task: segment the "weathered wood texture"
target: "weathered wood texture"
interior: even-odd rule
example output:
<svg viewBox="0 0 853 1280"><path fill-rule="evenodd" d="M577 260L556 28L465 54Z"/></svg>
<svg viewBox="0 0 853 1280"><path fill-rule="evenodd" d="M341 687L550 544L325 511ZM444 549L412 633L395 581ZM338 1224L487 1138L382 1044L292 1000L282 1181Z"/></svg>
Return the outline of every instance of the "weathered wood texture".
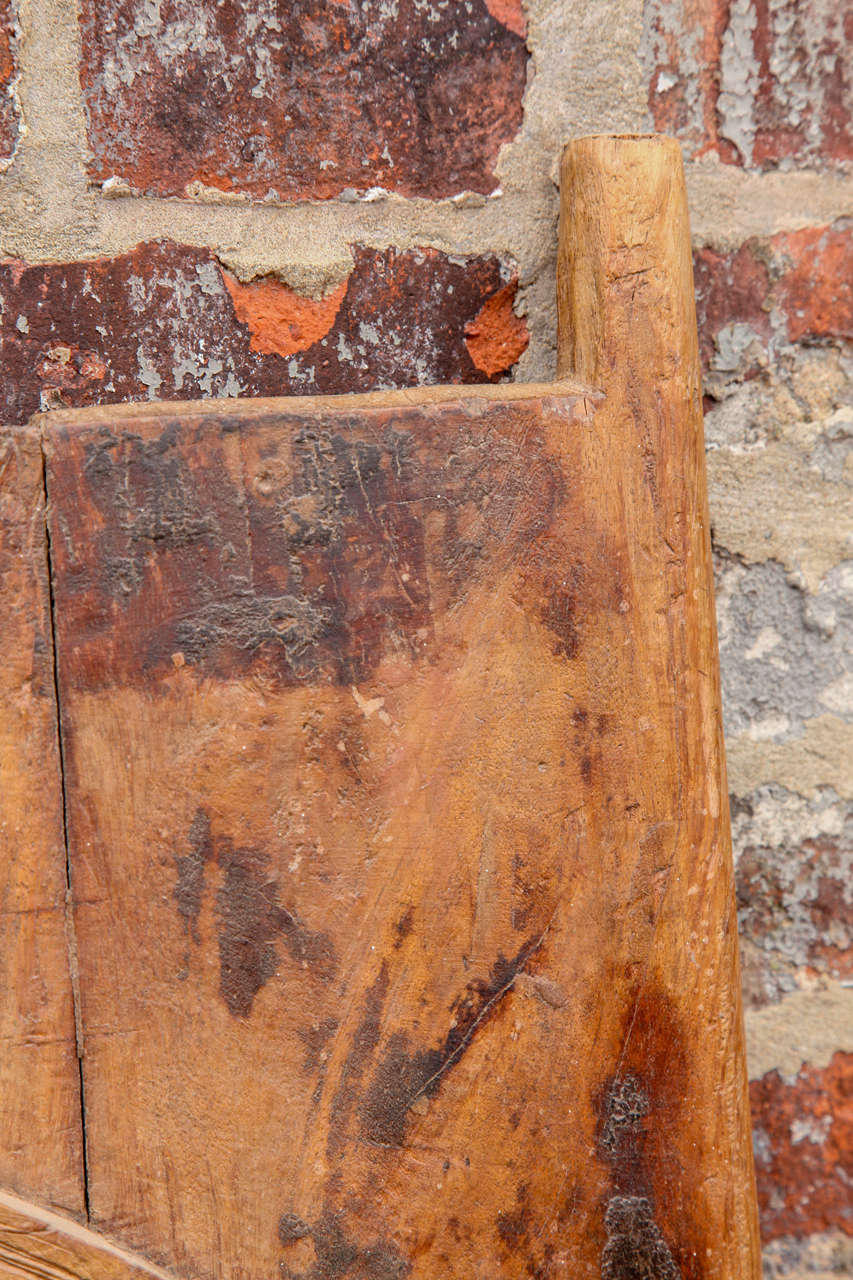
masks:
<svg viewBox="0 0 853 1280"><path fill-rule="evenodd" d="M153 1267L143 1259L120 1248L101 1235L88 1230L75 1222L8 1193L0 1191L0 1275L22 1280L168 1280L168 1274Z"/></svg>
<svg viewBox="0 0 853 1280"><path fill-rule="evenodd" d="M0 431L0 626L3 635L0 680L0 1183L77 1213L83 1209L82 1132L73 1009L65 931L65 859L45 535L42 457L37 433Z"/></svg>
<svg viewBox="0 0 853 1280"><path fill-rule="evenodd" d="M756 1280L759 1274L745 1089L686 213L677 150L658 140L586 140L569 150L560 271L564 359L586 383L206 405L139 406L48 415L42 420L74 917L78 953L90 1224L188 1278L305 1280L566 1277L606 1280Z"/></svg>
<svg viewBox="0 0 853 1280"><path fill-rule="evenodd" d="M705 1256L698 1275L754 1277L760 1269L742 1017L702 427L701 388L687 203L679 145L671 138L600 136L577 140L564 151L558 280L559 370L582 378L606 394L596 417L611 448L593 460L592 473L618 472L626 573L632 583L645 580L654 562L654 582L631 600L629 649L658 693L657 740L643 765L653 796L655 853L641 854L638 865L654 907L644 932L621 931L612 948L622 990L627 994L634 946L644 936L647 946L619 1051L619 1078L632 1074L649 1100L648 1129L667 1134L668 1159L637 1163L638 1148L630 1144L611 1161L612 1194L622 1198L650 1195L666 1238L690 1220L703 1222ZM675 1116L666 1102L678 1074L675 1042L660 1056L651 1051L646 1025L663 1026L655 992L677 1016L689 1064ZM677 1165L702 1170L698 1182L671 1176ZM636 707L636 736L643 735L648 713ZM621 993L608 1006L609 1013L624 1001ZM622 771L620 784L630 787L629 774Z"/></svg>

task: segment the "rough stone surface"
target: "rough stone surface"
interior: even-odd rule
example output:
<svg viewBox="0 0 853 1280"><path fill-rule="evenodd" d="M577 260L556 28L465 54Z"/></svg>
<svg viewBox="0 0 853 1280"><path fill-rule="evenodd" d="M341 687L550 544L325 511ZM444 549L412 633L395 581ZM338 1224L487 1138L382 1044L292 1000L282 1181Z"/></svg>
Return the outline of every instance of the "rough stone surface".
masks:
<svg viewBox="0 0 853 1280"><path fill-rule="evenodd" d="M853 1174L853 1054L837 1053L825 1068L804 1067L793 1084L785 1084L776 1071L751 1084L754 1140L762 1231L764 1240L837 1230L853 1236L853 1202L849 1193Z"/></svg>
<svg viewBox="0 0 853 1280"><path fill-rule="evenodd" d="M853 8L846 0L667 0L648 0L645 11L643 53L649 79L649 107L656 129L678 135L692 156L714 151L725 161L758 169L799 165L849 165L853 155L850 103L853 92Z"/></svg>
<svg viewBox="0 0 853 1280"><path fill-rule="evenodd" d="M20 131L20 116L17 98L18 52L18 28L16 10L13 0L0 0L0 167L6 166L14 155Z"/></svg>
<svg viewBox="0 0 853 1280"><path fill-rule="evenodd" d="M822 977L843 980L853 978L853 805L841 800L828 788L811 801L771 783L746 797L732 797L732 822L737 864L739 923L743 939L745 997L748 1005L763 1006ZM839 1033L837 1010L833 1032Z"/></svg>
<svg viewBox="0 0 853 1280"><path fill-rule="evenodd" d="M488 194L497 184L494 168L500 146L519 131L527 61L521 0L473 0L461 6L454 0L301 0L285 6L266 0L205 0L193 6L192 17L174 0L84 0L82 77L92 158L89 173L98 182L116 178L139 191L156 195L193 194L193 186L279 199L322 198L379 187L406 195L445 196L467 190Z"/></svg>
<svg viewBox="0 0 853 1280"><path fill-rule="evenodd" d="M21 422L40 407L75 406L127 400L327 393L438 383L494 381L507 372L525 344L523 326L511 309L517 282L495 256L455 260L433 249L403 253L356 250L353 269L345 283L320 302L302 298L273 278L242 285L208 252L162 242L142 245L130 254L88 262L31 267L15 262L0 264L0 291L5 319L0 334L0 361L4 370L2 412L6 422Z"/></svg>
<svg viewBox="0 0 853 1280"><path fill-rule="evenodd" d="M795 1277L801 1280L836 1280L840 1276L853 1275L853 1240L840 1232L833 1231L809 1236L804 1238L784 1237L768 1242L763 1251L764 1272L765 1280L790 1280Z"/></svg>

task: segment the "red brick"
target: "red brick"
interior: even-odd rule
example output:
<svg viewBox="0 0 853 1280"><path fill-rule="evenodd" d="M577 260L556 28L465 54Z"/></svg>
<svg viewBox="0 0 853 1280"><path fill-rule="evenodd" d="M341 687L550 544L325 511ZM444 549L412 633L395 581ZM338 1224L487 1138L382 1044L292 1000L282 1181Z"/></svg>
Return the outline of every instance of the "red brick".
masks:
<svg viewBox="0 0 853 1280"><path fill-rule="evenodd" d="M834 228L807 229L779 237L779 250L790 263L780 279L777 295L788 322L788 337L793 341L810 337L853 339L853 225L846 223Z"/></svg>
<svg viewBox="0 0 853 1280"><path fill-rule="evenodd" d="M465 326L465 340L468 351L475 366L490 377L498 375L514 364L528 347L529 337L525 321L514 314L513 306L517 287L517 278L513 277L511 281L484 303L474 320Z"/></svg>
<svg viewBox="0 0 853 1280"><path fill-rule="evenodd" d="M694 264L700 343L704 366L710 367L720 331L733 324L748 324L766 347L788 342L853 339L853 223L844 219L835 224L779 234L769 239L751 239L735 251L724 253L705 247L694 253Z"/></svg>
<svg viewBox="0 0 853 1280"><path fill-rule="evenodd" d="M9 160L14 153L19 135L20 121L16 98L12 91L18 73L17 58L18 34L16 11L13 0L0 0L0 163Z"/></svg>
<svg viewBox="0 0 853 1280"><path fill-rule="evenodd" d="M299 0L289 5L253 0L197 0L189 20L179 0L165 0L154 9L146 0L83 0L81 79L86 102L93 180L119 176L139 192L180 196L195 181L219 189L287 200L331 197L348 188L362 191L376 185L409 196L443 197L467 189L488 194L497 185L494 168L500 146L514 136L521 124L527 60L521 0L429 0L371 0Z"/></svg>
<svg viewBox="0 0 853 1280"><path fill-rule="evenodd" d="M785 1083L776 1070L751 1084L751 1092L761 1232L765 1241L784 1236L800 1236L836 1229L853 1236L853 1054L837 1052L826 1068L804 1067L792 1084Z"/></svg>
<svg viewBox="0 0 853 1280"><path fill-rule="evenodd" d="M846 0L646 0L644 51L649 87L649 105L656 129L677 134L692 157L714 150L726 161L752 168L771 168L787 164L803 166L844 165L853 160L853 132L850 105L853 88L849 51L853 36L853 2Z"/></svg>
<svg viewBox="0 0 853 1280"><path fill-rule="evenodd" d="M430 248L405 252L356 249L350 278L324 300L304 299L273 278L242 285L228 275L210 252L166 242L142 244L126 255L83 262L30 266L17 262L0 263L0 296L5 322L0 332L0 421L21 423L42 404L91 405L149 398L191 399L206 396L334 393L437 383L494 382L507 373L526 343L526 327L511 312L517 285L511 271L490 255L459 261Z"/></svg>

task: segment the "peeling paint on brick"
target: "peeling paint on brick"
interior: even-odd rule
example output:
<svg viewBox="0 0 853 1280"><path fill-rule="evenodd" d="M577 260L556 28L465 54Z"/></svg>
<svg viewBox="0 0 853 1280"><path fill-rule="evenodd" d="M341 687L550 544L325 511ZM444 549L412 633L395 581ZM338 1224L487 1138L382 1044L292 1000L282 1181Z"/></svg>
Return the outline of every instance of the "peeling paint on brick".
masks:
<svg viewBox="0 0 853 1280"><path fill-rule="evenodd" d="M770 784L745 797L732 796L733 837L736 851L739 924L745 945L745 992L748 1003L756 1007L821 978L848 980L853 976L853 805L841 800L828 789L811 801Z"/></svg>
<svg viewBox="0 0 853 1280"><path fill-rule="evenodd" d="M853 221L840 219L836 224L775 235L767 240L751 239L730 254L705 247L694 254L697 307L703 362L706 368L735 368L740 352L732 346L737 330L747 333L764 347L779 343L823 339L853 340Z"/></svg>
<svg viewBox="0 0 853 1280"><path fill-rule="evenodd" d="M643 54L648 79L650 112L656 128L677 135L694 158L712 150L724 161L759 169L819 165L849 166L853 156L850 103L853 92L853 11L846 0L665 0L645 0Z"/></svg>
<svg viewBox="0 0 853 1280"><path fill-rule="evenodd" d="M82 18L83 53L81 75L87 110L91 178L102 183L115 177L140 192L182 196L194 184L221 192L243 192L257 199L304 200L380 188L409 196L448 196L466 189L487 194L497 186L494 168L500 146L514 137L521 124L527 60L519 0L471 0L462 6L453 0L305 0L285 6L266 0L199 0L189 18L176 0L84 0Z"/></svg>
<svg viewBox="0 0 853 1280"><path fill-rule="evenodd" d="M0 171L4 168L14 156L20 132L20 115L16 90L18 71L18 50L19 36L15 0L0 0Z"/></svg>
<svg viewBox="0 0 853 1280"><path fill-rule="evenodd" d="M853 1054L837 1052L826 1068L804 1067L793 1084L785 1084L776 1071L751 1084L754 1140L762 1237L767 1240L790 1235L802 1235L836 1229L853 1236L853 1202L849 1193L853 1171Z"/></svg>
<svg viewBox="0 0 853 1280"><path fill-rule="evenodd" d="M493 256L457 259L431 249L400 252L355 249L352 274L325 302L299 298L284 286L268 281L246 287L228 280L210 252L160 241L142 245L129 254L87 262L30 267L16 262L0 264L0 298L4 311L0 335L0 361L5 372L0 407L5 422L21 422L41 406L101 404L126 400L327 393L440 383L474 383L499 379L517 357L520 341L504 343L500 359L491 345L490 374L478 367L467 350L466 329L496 296L499 314L511 309L516 287L512 271Z"/></svg>

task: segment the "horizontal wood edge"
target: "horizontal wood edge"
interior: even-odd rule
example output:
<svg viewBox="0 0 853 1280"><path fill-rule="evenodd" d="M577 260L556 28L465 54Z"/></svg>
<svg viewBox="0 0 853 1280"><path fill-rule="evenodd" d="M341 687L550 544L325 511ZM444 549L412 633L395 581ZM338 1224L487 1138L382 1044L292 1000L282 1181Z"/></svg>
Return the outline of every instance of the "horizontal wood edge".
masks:
<svg viewBox="0 0 853 1280"><path fill-rule="evenodd" d="M501 403L558 398L574 400L596 400L602 398L600 392L574 379L560 379L550 383L450 384L361 393L333 395L268 397L181 401L145 401L38 412L25 425L49 436L52 427L115 425L130 421L149 421L181 419L194 421L212 418L240 419L324 410L351 411L456 404L471 402ZM10 427L6 431L24 431L24 427Z"/></svg>

